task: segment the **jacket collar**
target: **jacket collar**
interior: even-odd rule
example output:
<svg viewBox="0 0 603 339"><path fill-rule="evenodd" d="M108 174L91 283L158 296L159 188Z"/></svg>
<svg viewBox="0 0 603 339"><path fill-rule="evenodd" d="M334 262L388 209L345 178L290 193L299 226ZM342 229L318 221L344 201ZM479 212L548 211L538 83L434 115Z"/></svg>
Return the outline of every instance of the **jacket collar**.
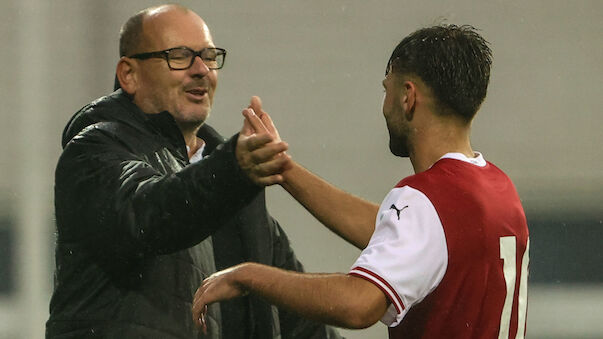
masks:
<svg viewBox="0 0 603 339"><path fill-rule="evenodd" d="M141 133L148 132L159 135L166 139L171 145L185 156L187 155L184 139L172 115L166 111L155 114L147 114L141 111L139 107L134 104L130 96L121 89L117 90L106 96L100 98L85 106L74 115L67 124L64 130L62 142L63 147L77 134L86 127L98 122L107 121L113 121L125 124L141 131ZM206 142L205 154L211 153L219 144L224 142L225 140L217 131L205 123L196 134Z"/></svg>

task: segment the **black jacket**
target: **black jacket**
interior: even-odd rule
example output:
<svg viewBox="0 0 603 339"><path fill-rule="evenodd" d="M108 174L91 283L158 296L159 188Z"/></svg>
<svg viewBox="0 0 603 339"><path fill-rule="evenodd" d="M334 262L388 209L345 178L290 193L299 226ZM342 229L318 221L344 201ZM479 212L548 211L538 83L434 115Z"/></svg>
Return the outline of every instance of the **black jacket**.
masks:
<svg viewBox="0 0 603 339"><path fill-rule="evenodd" d="M251 333L256 338L338 338L337 333L328 327L310 322L279 310L259 299L250 297L223 303L211 305L208 312L208 336L199 335L191 319L191 304L194 293L202 280L215 271L243 261L255 261L288 269L302 270L282 229L266 210L264 192L248 180L238 167L234 154L237 135L226 141L210 126L203 126L199 133L206 142L206 157L198 163L189 164L184 140L170 113L143 114L120 89L82 108L69 122L63 134L63 152L59 159L55 175L55 203L57 231L55 288L50 305L50 317L47 323L46 338L159 338L164 339L223 338L222 329L242 320L246 323L244 331L224 331L224 333Z"/></svg>

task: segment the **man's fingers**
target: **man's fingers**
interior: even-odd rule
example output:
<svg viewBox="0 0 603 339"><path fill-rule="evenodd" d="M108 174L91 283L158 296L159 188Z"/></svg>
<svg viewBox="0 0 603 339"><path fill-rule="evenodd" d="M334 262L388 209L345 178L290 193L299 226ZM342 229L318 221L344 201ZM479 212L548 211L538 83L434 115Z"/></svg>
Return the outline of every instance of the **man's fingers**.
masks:
<svg viewBox="0 0 603 339"><path fill-rule="evenodd" d="M291 164L290 158L287 154L281 153L269 161L255 165L247 171L251 180L254 181L257 185L266 186L283 183L284 181L283 172L290 168Z"/></svg>
<svg viewBox="0 0 603 339"><path fill-rule="evenodd" d="M201 302L195 302L192 312L192 318L193 322L197 328L202 329L204 320L202 317L202 311L204 304L203 306Z"/></svg>
<svg viewBox="0 0 603 339"><path fill-rule="evenodd" d="M256 107L260 109L262 108L262 102L260 97L258 96L252 96L251 99L251 105Z"/></svg>
<svg viewBox="0 0 603 339"><path fill-rule="evenodd" d="M253 96L249 106L250 107L242 111L245 118L244 126L239 137L236 156L240 167L255 184L263 186L271 185L283 182L282 173L291 167L291 158L285 153L289 146L284 142L282 142L274 125L269 115L262 110L262 104L260 98ZM262 114L255 114L260 111Z"/></svg>
<svg viewBox="0 0 603 339"><path fill-rule="evenodd" d="M256 96L252 96L251 99L250 103L249 108L251 108L261 117L265 112L263 111L262 104L260 97Z"/></svg>
<svg viewBox="0 0 603 339"><path fill-rule="evenodd" d="M250 103L251 104L247 107L253 109L256 114L257 115L261 118L267 113L263 110L262 103L261 99L257 96L252 96Z"/></svg>
<svg viewBox="0 0 603 339"><path fill-rule="evenodd" d="M281 138L278 135L278 133L275 126L273 122L268 114L262 114L260 118L262 122L267 129L270 134L277 138Z"/></svg>
<svg viewBox="0 0 603 339"><path fill-rule="evenodd" d="M255 113L253 109L245 109L244 111L243 109L243 114L253 128L256 133L268 133L268 130L261 120Z"/></svg>
<svg viewBox="0 0 603 339"><path fill-rule="evenodd" d="M282 153L288 150L288 144L284 142L278 143L273 143L265 145L266 146L256 148L256 149L248 154L250 162L254 164L258 164L263 163L269 161L280 153Z"/></svg>
<svg viewBox="0 0 603 339"><path fill-rule="evenodd" d="M273 141L273 137L268 134L256 134L247 137L243 141L248 152L252 152L264 147L269 147L266 145Z"/></svg>
<svg viewBox="0 0 603 339"><path fill-rule="evenodd" d="M239 166L254 183L261 186L265 186L284 182L281 174L291 167L291 158L284 152L288 149L288 145L283 141L278 143L269 143L251 152L246 152L238 158ZM250 139L256 137L255 135L250 137Z"/></svg>
<svg viewBox="0 0 603 339"><path fill-rule="evenodd" d="M260 119L268 132L272 135L278 140L280 140L280 137L276 128L273 122L268 114L263 110L262 105L261 99L257 96L252 96L250 103L249 108L253 110ZM255 131L258 132L260 131Z"/></svg>
<svg viewBox="0 0 603 339"><path fill-rule="evenodd" d="M192 312L193 321L196 325L200 325L200 315L205 305L204 304L202 297L203 292L204 288L204 285L201 285L197 290L195 294L193 303Z"/></svg>
<svg viewBox="0 0 603 339"><path fill-rule="evenodd" d="M195 293L192 310L192 314L193 322L197 328L198 328L205 334L207 334L207 325L206 321L207 309L207 302L204 297L205 292L207 287L207 283L205 280Z"/></svg>
<svg viewBox="0 0 603 339"><path fill-rule="evenodd" d="M265 177L273 175L281 174L287 167L290 161L290 157L284 153L282 156L273 157L270 161L268 161L256 164L251 170L254 176L259 177Z"/></svg>
<svg viewBox="0 0 603 339"><path fill-rule="evenodd" d="M269 186L277 184L284 182L284 179L282 175L278 174L279 175L274 175L266 177L258 178L257 181L261 186Z"/></svg>
<svg viewBox="0 0 603 339"><path fill-rule="evenodd" d="M201 313L199 321L200 321L201 327L204 334L207 334L207 326L206 319L207 309L207 305L204 305L203 311Z"/></svg>
<svg viewBox="0 0 603 339"><path fill-rule="evenodd" d="M253 128L247 118L244 118L243 125L243 126L240 133L242 135L248 136L253 134L255 132Z"/></svg>

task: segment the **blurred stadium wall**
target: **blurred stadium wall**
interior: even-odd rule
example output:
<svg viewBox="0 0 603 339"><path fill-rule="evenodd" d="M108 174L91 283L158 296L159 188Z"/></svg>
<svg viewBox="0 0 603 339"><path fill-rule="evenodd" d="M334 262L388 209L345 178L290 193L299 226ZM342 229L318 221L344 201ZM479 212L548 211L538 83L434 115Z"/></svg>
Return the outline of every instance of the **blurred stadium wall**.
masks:
<svg viewBox="0 0 603 339"><path fill-rule="evenodd" d="M198 12L208 22L217 45L228 50L226 65L222 71L210 123L227 136L237 131L242 123L240 112L252 95L260 95L297 161L347 191L378 202L399 179L412 173L408 161L395 158L388 152L385 126L380 111L384 66L393 48L402 37L420 27L442 22L475 25L492 44L494 63L489 94L474 124L473 147L506 171L516 183L526 209L531 231L531 250L528 325L528 338L603 338L603 256L600 247L603 236L603 132L601 80L603 76L603 1L436 1L406 2L390 0L375 2L345 1L201 1L180 1ZM1 45L0 192L0 339L42 339L52 284L54 236L53 195L53 170L60 151L60 134L65 123L77 109L112 89L119 27L129 15L157 1L29 0L7 0L0 2ZM269 208L286 229L308 271L347 271L359 252L324 229L278 187L269 189ZM345 331L347 338L386 338L385 328L378 324L363 332Z"/></svg>

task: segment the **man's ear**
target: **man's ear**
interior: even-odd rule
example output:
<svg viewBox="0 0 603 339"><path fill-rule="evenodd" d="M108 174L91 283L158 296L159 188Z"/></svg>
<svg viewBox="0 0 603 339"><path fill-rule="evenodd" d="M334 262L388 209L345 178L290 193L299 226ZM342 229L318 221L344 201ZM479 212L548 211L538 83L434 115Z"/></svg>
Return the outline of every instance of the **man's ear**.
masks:
<svg viewBox="0 0 603 339"><path fill-rule="evenodd" d="M138 77L136 72L137 68L132 59L125 57L121 57L117 65L116 72L116 76L119 82L120 87L129 95L134 95L138 87Z"/></svg>
<svg viewBox="0 0 603 339"><path fill-rule="evenodd" d="M406 118L410 122L413 118L415 109L416 101L417 89L415 84L409 80L405 80L401 87L400 106Z"/></svg>

